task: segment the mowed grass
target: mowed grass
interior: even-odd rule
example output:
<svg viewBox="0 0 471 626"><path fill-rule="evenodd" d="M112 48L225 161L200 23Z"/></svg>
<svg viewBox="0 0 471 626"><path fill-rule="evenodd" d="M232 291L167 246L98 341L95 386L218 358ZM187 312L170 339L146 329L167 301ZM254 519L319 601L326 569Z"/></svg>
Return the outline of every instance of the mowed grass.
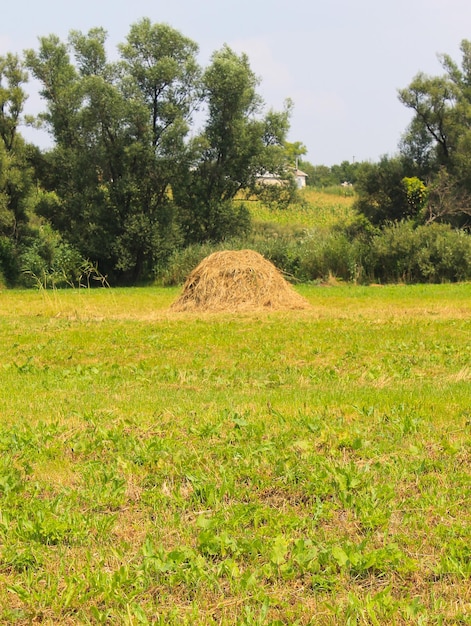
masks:
<svg viewBox="0 0 471 626"><path fill-rule="evenodd" d="M0 293L0 622L11 624L364 624L471 624L471 284L405 287L298 287L313 306L309 311L230 315L175 315L167 309L179 290L147 289Z"/></svg>

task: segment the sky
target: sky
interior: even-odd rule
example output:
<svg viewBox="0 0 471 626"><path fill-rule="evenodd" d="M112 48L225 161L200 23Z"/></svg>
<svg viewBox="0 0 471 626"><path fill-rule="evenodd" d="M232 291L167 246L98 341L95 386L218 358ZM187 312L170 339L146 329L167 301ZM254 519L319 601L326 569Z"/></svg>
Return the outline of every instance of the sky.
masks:
<svg viewBox="0 0 471 626"><path fill-rule="evenodd" d="M438 55L447 53L457 62L461 61L460 44L463 39L471 39L471 0L303 0L125 0L121 2L114 0L14 0L3 4L0 28L0 56L10 52L19 53L28 48L37 49L39 37L55 34L65 41L71 29L85 32L94 27L103 27L107 32L110 57L116 53L117 43L124 42L131 25L146 17L155 23L167 23L199 44L199 61L203 67L208 64L212 53L227 44L234 50L248 55L252 69L260 79L259 93L263 97L267 109L281 110L289 97L294 104L288 141L302 141L308 151L304 158L313 164L330 166L346 161L376 161L385 155L393 156L412 115L398 100L397 90L407 86L419 71L435 76L444 73ZM36 113L45 107L31 84L26 113ZM46 138L25 128L22 132L27 139L42 145Z"/></svg>

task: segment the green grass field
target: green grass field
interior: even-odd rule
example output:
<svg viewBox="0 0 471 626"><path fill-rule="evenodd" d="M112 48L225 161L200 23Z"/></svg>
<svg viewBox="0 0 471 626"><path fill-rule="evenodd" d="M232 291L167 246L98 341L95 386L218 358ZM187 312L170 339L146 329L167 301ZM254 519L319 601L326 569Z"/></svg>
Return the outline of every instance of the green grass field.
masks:
<svg viewBox="0 0 471 626"><path fill-rule="evenodd" d="M403 287L297 287L313 306L310 311L228 315L176 315L167 309L179 290L155 288L0 292L0 624L187 624L444 625L471 624L471 284Z"/></svg>
<svg viewBox="0 0 471 626"><path fill-rule="evenodd" d="M250 212L255 222L268 223L283 227L328 228L338 224L346 225L352 221L354 214L352 207L355 198L351 195L344 195L340 190L338 194L328 193L310 187L306 187L299 192L300 203L281 208L271 208L258 202L249 203Z"/></svg>

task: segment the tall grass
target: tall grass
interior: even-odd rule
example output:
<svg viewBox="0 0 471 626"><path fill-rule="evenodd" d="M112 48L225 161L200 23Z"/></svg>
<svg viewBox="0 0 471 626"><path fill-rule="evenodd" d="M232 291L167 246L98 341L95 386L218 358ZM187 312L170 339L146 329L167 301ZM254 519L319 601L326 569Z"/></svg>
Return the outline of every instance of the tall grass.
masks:
<svg viewBox="0 0 471 626"><path fill-rule="evenodd" d="M410 220L375 228L363 217L354 211L351 197L325 196L328 200L323 203L321 193L307 189L302 195L299 205L281 209L275 209L254 204L252 208L253 222L252 232L246 237L224 241L216 246L208 244L175 251L164 270L158 274L158 281L165 285L180 284L200 260L213 251L223 248L235 249L252 248L263 255L295 282L325 282L333 279L358 284L383 283L435 283L471 280L471 237L464 230L457 230L446 224L417 225Z"/></svg>
<svg viewBox="0 0 471 626"><path fill-rule="evenodd" d="M312 305L311 311L236 315L175 315L167 309L177 289L147 289L0 293L0 366L2 373L0 447L0 622L19 624L334 624L468 624L471 605L470 514L471 379L471 288L470 284L408 287L298 287Z"/></svg>
<svg viewBox="0 0 471 626"><path fill-rule="evenodd" d="M298 192L299 201L285 208L271 208L258 202L250 203L249 207L253 220L257 223L261 222L285 226L290 226L308 228L327 228L338 224L347 225L355 218L352 208L354 197L350 195L345 195L338 189L336 194L307 187Z"/></svg>
<svg viewBox="0 0 471 626"><path fill-rule="evenodd" d="M219 244L206 244L190 246L182 250L175 250L165 266L157 272L157 283L165 286L181 284L196 265L212 252L223 249L239 249L250 248L262 254L288 276L297 281L323 280L333 273L349 264L348 279L354 278L355 262L339 257L337 262L332 265L320 260L326 249L326 243L334 239L339 240L338 232L331 233L335 227L346 228L354 222L356 217L352 207L353 199L340 194L335 195L306 188L299 192L299 202L283 208L270 207L256 201L248 203L253 225L252 232L247 237L229 239ZM339 278L347 278L339 273Z"/></svg>

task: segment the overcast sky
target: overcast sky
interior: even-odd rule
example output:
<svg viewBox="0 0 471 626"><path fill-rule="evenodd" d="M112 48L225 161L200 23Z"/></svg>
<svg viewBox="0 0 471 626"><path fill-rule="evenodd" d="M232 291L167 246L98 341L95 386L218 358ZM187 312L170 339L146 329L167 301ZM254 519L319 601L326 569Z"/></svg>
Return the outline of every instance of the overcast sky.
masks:
<svg viewBox="0 0 471 626"><path fill-rule="evenodd" d="M110 53L114 53L117 43L124 41L131 25L144 17L169 24L200 45L200 63L206 66L212 53L226 43L236 51L247 53L254 71L261 79L260 92L269 108L281 109L286 98L292 98L294 105L289 141L302 141L308 148L307 160L314 164L332 165L347 160L377 160L384 154L395 155L400 137L410 120L410 113L397 100L397 89L407 86L418 70L435 75L443 73L437 55L445 52L460 62L460 41L471 38L471 0L465 0L217 0L83 0L72 2L61 0L12 0L3 3L0 30L0 54L38 47L38 37L54 33L65 40L71 28L85 32L99 25L107 30ZM40 106L37 98L31 95L27 112L37 112Z"/></svg>

